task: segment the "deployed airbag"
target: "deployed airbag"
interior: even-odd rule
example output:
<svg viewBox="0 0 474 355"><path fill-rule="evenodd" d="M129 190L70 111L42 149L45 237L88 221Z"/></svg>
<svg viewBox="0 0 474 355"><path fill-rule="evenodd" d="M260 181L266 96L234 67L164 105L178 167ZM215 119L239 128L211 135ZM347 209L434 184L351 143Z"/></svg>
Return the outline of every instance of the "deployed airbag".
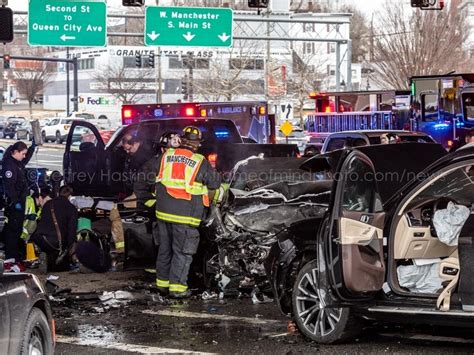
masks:
<svg viewBox="0 0 474 355"><path fill-rule="evenodd" d="M398 281L400 286L407 288L410 292L419 293L437 293L442 287L442 280L439 276L439 263L432 263L434 264L422 265L404 265L397 268Z"/></svg>
<svg viewBox="0 0 474 355"><path fill-rule="evenodd" d="M460 205L456 205L452 202L449 202L446 209L436 211L433 217L433 223L439 240L445 244L452 246L458 246L458 239L462 228L470 215L470 210L466 206Z"/></svg>

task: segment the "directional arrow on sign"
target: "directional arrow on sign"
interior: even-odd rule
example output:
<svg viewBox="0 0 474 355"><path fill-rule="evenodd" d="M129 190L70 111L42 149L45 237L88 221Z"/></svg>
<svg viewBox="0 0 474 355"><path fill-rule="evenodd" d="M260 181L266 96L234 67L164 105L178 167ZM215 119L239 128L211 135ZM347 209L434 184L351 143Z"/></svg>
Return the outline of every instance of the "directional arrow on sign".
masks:
<svg viewBox="0 0 474 355"><path fill-rule="evenodd" d="M286 106L287 110L286 119L288 119L291 112L292 106L293 105L289 104Z"/></svg>
<svg viewBox="0 0 474 355"><path fill-rule="evenodd" d="M76 37L74 36L68 36L64 34L59 38L63 41L72 40L76 39Z"/></svg>
<svg viewBox="0 0 474 355"><path fill-rule="evenodd" d="M155 41L160 35L161 34L154 32L156 31L152 31L152 32L147 34L148 37L153 41Z"/></svg>
<svg viewBox="0 0 474 355"><path fill-rule="evenodd" d="M189 33L191 32L186 32L188 33L182 36L188 41L188 42L192 40L195 36L196 35Z"/></svg>
<svg viewBox="0 0 474 355"><path fill-rule="evenodd" d="M226 42L231 36L227 35L225 32L220 35L217 36L220 38L222 42Z"/></svg>

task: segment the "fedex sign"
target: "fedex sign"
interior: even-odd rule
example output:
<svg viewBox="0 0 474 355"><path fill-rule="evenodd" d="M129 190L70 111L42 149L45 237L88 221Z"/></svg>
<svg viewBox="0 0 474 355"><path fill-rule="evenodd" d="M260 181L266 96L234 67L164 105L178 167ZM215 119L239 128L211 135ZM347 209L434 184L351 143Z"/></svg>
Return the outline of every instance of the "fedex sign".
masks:
<svg viewBox="0 0 474 355"><path fill-rule="evenodd" d="M96 97L86 96L88 97L81 96L79 99L79 103L86 105L115 105L116 103L114 98L100 97Z"/></svg>

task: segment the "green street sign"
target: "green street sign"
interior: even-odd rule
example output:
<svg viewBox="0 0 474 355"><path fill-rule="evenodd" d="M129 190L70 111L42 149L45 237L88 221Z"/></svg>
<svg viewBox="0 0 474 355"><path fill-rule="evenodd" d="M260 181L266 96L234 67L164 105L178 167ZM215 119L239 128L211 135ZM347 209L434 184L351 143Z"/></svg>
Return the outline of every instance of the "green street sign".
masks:
<svg viewBox="0 0 474 355"><path fill-rule="evenodd" d="M172 7L161 7L147 6L145 16L145 28L144 41L146 46L197 46L220 47L230 47L232 44L232 36L233 14L232 9L224 8Z"/></svg>
<svg viewBox="0 0 474 355"><path fill-rule="evenodd" d="M86 47L93 46L105 46L107 37L106 10L106 4L103 0L95 1L33 0L29 0L28 23L28 44L32 46L38 46L42 45L51 46L82 46Z"/></svg>

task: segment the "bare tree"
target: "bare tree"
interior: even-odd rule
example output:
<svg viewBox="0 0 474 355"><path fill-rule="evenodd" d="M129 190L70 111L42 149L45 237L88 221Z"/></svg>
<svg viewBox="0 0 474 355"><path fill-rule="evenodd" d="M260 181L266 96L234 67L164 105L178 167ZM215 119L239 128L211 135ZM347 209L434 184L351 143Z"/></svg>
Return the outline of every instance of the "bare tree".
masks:
<svg viewBox="0 0 474 355"><path fill-rule="evenodd" d="M411 76L420 75L435 75L444 74L461 68L467 57L463 49L463 45L469 33L469 27L464 14L460 13L457 8L453 6L442 11L423 11L410 9L408 14L402 2L387 2L379 18L379 24L375 36L374 52L375 58L374 69L378 75L373 80L384 87L388 86L398 89L408 88L408 80Z"/></svg>
<svg viewBox="0 0 474 355"><path fill-rule="evenodd" d="M304 115L303 110L305 102L308 100L309 93L313 91L319 91L321 87L321 82L323 78L322 69L324 63L317 54L307 53L303 53L297 50L293 50L292 55L292 73L288 79L288 93L296 99L297 103L296 105L299 111L300 122L300 126L304 127ZM318 51L313 52L318 54Z"/></svg>
<svg viewBox="0 0 474 355"><path fill-rule="evenodd" d="M143 98L143 93L147 88L147 82L150 82L149 78L153 77L151 69L140 69L132 70L121 65L115 64L109 64L96 71L93 77L106 92L114 96L117 100L123 104L132 104L137 102Z"/></svg>
<svg viewBox="0 0 474 355"><path fill-rule="evenodd" d="M193 84L194 91L198 93L206 100L215 101L223 100L231 101L235 96L249 94L264 94L263 80L257 80L253 74L253 69L263 69L264 61L257 48L257 43L252 43L249 41L234 41L233 47L227 49L219 50L216 57L211 60L209 70L204 71L196 75Z"/></svg>
<svg viewBox="0 0 474 355"><path fill-rule="evenodd" d="M32 106L35 99L52 81L52 74L51 65L43 64L42 68L34 69L27 69L17 70L13 73L17 89L21 96L27 99L29 105L29 109L30 117L32 117Z"/></svg>
<svg viewBox="0 0 474 355"><path fill-rule="evenodd" d="M352 5L345 5L340 8L340 12L351 13L352 15L350 27L350 37L352 41L352 62L357 63L364 61L369 50L370 40L370 29L367 24L368 22L365 14L361 11L356 6Z"/></svg>

